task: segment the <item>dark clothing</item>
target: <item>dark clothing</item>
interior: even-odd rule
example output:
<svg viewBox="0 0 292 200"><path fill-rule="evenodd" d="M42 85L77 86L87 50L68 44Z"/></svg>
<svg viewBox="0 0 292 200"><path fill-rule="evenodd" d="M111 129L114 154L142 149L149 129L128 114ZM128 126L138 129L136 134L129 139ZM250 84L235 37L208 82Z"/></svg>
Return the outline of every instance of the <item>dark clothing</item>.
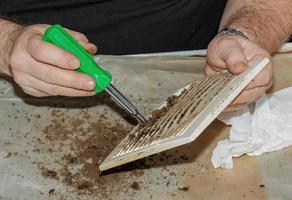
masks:
<svg viewBox="0 0 292 200"><path fill-rule="evenodd" d="M217 31L222 14L227 0L1 0L0 5L0 15L13 19L21 23L28 24L44 23L47 24L59 24L70 29L82 32L89 38L89 40L97 45L100 53L105 54L130 54L171 51L199 49L206 48L211 39L213 38Z"/></svg>

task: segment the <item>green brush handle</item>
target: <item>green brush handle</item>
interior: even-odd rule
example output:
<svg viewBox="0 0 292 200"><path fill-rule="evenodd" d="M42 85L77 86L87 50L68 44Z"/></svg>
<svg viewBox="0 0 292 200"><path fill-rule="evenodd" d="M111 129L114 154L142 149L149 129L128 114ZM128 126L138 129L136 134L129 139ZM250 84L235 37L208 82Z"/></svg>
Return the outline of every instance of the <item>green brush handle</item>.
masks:
<svg viewBox="0 0 292 200"><path fill-rule="evenodd" d="M80 62L80 67L75 71L81 72L87 74L93 78L95 80L96 84L95 90L97 93L102 91L110 84L112 79L112 75L107 71L104 70L97 65L93 57L67 32L59 25L54 25L49 27L46 31L43 36L43 40L47 42L53 43L55 45L71 53L76 56L79 60Z"/></svg>

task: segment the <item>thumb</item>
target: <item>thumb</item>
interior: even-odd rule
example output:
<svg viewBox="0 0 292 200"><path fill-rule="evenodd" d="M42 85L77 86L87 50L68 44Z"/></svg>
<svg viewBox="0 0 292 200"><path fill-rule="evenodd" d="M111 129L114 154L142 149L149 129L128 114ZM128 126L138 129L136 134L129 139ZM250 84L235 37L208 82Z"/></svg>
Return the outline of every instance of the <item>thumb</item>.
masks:
<svg viewBox="0 0 292 200"><path fill-rule="evenodd" d="M220 50L218 51L223 62L225 62L227 69L233 74L239 74L245 71L245 70L248 66L248 62L246 56L245 56L243 47L241 46L239 42L230 40L227 40L225 46L223 43Z"/></svg>

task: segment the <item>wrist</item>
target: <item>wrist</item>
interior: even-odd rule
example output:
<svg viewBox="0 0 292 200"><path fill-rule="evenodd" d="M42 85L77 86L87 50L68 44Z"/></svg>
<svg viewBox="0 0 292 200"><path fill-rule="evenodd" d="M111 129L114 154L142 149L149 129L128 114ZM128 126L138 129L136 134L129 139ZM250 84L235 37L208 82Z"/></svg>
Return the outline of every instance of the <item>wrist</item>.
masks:
<svg viewBox="0 0 292 200"><path fill-rule="evenodd" d="M254 43L260 46L261 48L266 49L267 49L265 45L266 44L262 42L264 41L262 41L257 33L257 31L252 27L247 27L243 25L241 25L238 23L232 23L227 26L227 27L238 30L239 31L243 33L248 39L249 40Z"/></svg>
<svg viewBox="0 0 292 200"><path fill-rule="evenodd" d="M10 68L10 57L12 53L14 45L17 39L23 28L22 26L12 22L0 19L0 24L1 28L0 35L1 39L0 44L0 73L11 76L12 74Z"/></svg>

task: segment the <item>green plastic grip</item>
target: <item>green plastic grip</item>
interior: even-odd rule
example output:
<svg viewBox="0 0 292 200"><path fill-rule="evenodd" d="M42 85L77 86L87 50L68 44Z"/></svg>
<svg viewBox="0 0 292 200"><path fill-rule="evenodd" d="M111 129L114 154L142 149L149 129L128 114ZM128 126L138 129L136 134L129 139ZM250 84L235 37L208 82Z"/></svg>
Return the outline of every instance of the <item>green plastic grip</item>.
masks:
<svg viewBox="0 0 292 200"><path fill-rule="evenodd" d="M95 92L99 93L100 92L104 90L111 82L112 78L112 76L108 71L104 70L96 64L96 63L93 57L79 44L77 40L76 40L63 28L59 25L53 25L48 28L45 32L43 36L43 40L47 42L53 43L55 45L71 53L76 56L79 60L80 62L80 66L76 71L90 75L95 81L96 83Z"/></svg>

